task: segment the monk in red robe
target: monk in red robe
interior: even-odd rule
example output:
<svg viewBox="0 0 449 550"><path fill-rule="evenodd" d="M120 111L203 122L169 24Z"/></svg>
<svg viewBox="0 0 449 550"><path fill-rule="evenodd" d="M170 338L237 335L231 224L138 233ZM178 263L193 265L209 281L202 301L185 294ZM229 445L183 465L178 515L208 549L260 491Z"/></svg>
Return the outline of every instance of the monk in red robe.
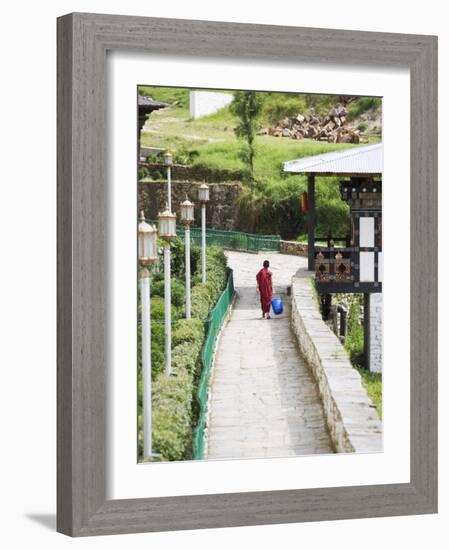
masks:
<svg viewBox="0 0 449 550"><path fill-rule="evenodd" d="M261 307L262 311L262 318L270 319L270 314L271 302L273 294L272 277L272 273L269 269L269 261L265 260L263 263L263 268L258 272L256 276L257 286L257 290L260 294Z"/></svg>

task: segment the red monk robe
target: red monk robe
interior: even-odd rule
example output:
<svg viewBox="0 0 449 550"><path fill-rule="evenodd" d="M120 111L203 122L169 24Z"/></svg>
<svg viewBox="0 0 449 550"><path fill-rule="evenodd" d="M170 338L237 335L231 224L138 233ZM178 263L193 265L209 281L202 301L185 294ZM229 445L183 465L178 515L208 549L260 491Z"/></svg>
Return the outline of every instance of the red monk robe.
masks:
<svg viewBox="0 0 449 550"><path fill-rule="evenodd" d="M271 306L271 302L273 294L272 279L272 273L267 267L263 267L257 274L256 277L258 288L259 293L260 291L260 298L263 317L267 316L268 319Z"/></svg>

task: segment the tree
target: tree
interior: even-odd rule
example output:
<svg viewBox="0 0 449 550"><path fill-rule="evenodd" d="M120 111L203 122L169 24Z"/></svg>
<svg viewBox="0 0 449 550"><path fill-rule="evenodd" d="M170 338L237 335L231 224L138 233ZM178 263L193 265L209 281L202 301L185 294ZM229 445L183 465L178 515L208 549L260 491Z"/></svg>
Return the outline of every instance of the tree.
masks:
<svg viewBox="0 0 449 550"><path fill-rule="evenodd" d="M262 110L263 100L262 95L256 92L236 92L234 99L230 107L231 112L239 119L239 124L234 130L237 137L247 142L247 148L243 149L242 154L242 158L248 166L252 200L254 197L254 185L255 181L254 170L255 146L255 137L257 132L260 128L260 117Z"/></svg>
<svg viewBox="0 0 449 550"><path fill-rule="evenodd" d="M230 107L231 113L238 118L239 122L238 126L234 130L237 138L246 141L246 147L242 148L241 158L248 165L250 193L250 223L253 233L255 230L255 203L254 199L255 187L254 161L255 157L255 139L257 132L260 127L260 116L262 111L263 101L263 96L256 92L242 92L235 93L234 99Z"/></svg>

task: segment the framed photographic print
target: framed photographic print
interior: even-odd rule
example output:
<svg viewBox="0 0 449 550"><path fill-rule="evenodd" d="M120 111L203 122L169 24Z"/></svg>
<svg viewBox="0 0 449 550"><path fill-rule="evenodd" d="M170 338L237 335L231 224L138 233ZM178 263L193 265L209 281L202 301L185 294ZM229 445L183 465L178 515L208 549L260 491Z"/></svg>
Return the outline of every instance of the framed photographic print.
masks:
<svg viewBox="0 0 449 550"><path fill-rule="evenodd" d="M72 13L58 19L58 531L74 536L267 524L437 512L436 208L437 202L437 62L436 37Z"/></svg>

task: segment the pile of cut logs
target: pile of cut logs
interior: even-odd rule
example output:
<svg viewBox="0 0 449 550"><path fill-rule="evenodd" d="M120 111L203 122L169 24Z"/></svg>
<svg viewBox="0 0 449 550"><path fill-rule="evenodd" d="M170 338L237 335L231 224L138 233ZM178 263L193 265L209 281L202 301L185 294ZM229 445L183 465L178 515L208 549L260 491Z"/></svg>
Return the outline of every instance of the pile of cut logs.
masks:
<svg viewBox="0 0 449 550"><path fill-rule="evenodd" d="M271 135L277 137L288 137L294 139L301 139L306 138L333 143L360 143L360 131L349 126L347 122L347 108L340 103L333 107L325 117L318 117L312 108L306 115L299 114L295 117L287 117L280 121L272 127L263 129L260 133Z"/></svg>

